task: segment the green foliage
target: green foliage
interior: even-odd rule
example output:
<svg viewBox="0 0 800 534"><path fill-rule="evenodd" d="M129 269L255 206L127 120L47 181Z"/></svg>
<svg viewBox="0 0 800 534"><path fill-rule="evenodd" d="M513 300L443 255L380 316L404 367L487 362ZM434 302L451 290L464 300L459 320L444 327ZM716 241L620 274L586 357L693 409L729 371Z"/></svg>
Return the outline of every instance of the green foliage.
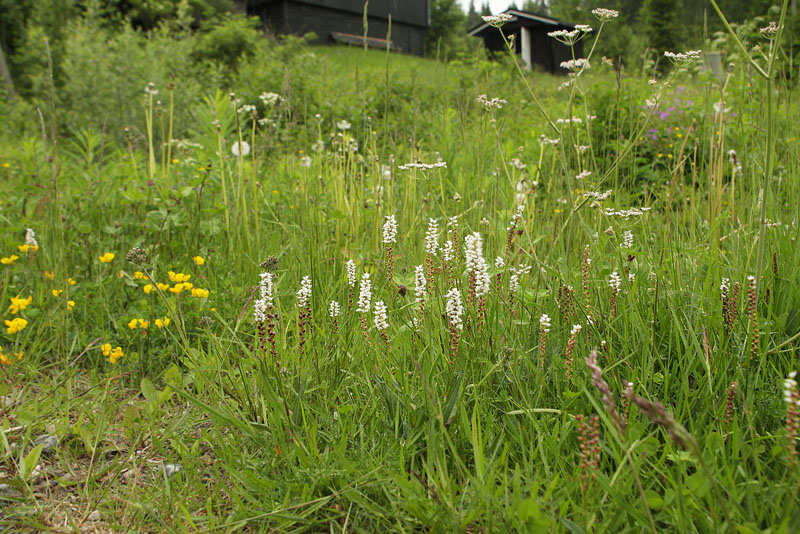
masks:
<svg viewBox="0 0 800 534"><path fill-rule="evenodd" d="M256 52L259 43L263 38L263 33L258 30L260 23L258 18L239 15L230 15L216 22L202 35L198 39L197 47L194 53L195 57L202 61L210 61L226 68L230 74L235 72L241 60L253 56Z"/></svg>
<svg viewBox="0 0 800 534"><path fill-rule="evenodd" d="M674 0L645 0L642 6L640 15L646 30L647 40L647 45L657 57L663 56L664 51L683 51L678 49L683 40L684 29L679 22L679 16ZM662 59L659 63L661 70L665 69L668 63Z"/></svg>
<svg viewBox="0 0 800 534"><path fill-rule="evenodd" d="M425 51L428 56L434 56L442 58L453 58L456 53L462 51L466 45L466 17L456 0L430 0L430 26L426 33Z"/></svg>

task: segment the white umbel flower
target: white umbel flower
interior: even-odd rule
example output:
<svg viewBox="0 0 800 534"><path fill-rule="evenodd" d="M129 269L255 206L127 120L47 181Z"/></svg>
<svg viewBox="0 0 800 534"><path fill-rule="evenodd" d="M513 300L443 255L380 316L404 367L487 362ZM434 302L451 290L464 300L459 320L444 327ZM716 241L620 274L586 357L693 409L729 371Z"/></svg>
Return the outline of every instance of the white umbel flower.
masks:
<svg viewBox="0 0 800 534"><path fill-rule="evenodd" d="M582 330L582 326L579 324L574 324L572 328L570 333L571 337L575 337Z"/></svg>
<svg viewBox="0 0 800 534"><path fill-rule="evenodd" d="M308 307L312 292L312 282L310 276L304 276L301 282L301 288L297 292L297 301L298 307L303 308Z"/></svg>
<svg viewBox="0 0 800 534"><path fill-rule="evenodd" d="M447 296L446 311L449 321L451 327L459 330L463 329L463 324L462 320L463 314L463 305L461 301L461 293L457 288L453 288L448 291Z"/></svg>
<svg viewBox="0 0 800 534"><path fill-rule="evenodd" d="M396 242L397 230L397 225L396 220L394 215L389 215L385 217L385 221L383 227L383 243L388 244Z"/></svg>
<svg viewBox="0 0 800 534"><path fill-rule="evenodd" d="M374 309L374 325L379 331L383 331L388 329L388 322L387 307L383 301L376 301Z"/></svg>
<svg viewBox="0 0 800 534"><path fill-rule="evenodd" d="M619 11L611 9L601 8L597 8L592 10L592 14L601 22L607 22L616 18L619 17Z"/></svg>
<svg viewBox="0 0 800 534"><path fill-rule="evenodd" d="M330 317L335 319L336 318L340 315L340 306L338 302L334 300L333 299L330 303L329 308L329 313Z"/></svg>
<svg viewBox="0 0 800 534"><path fill-rule="evenodd" d="M352 288L355 287L356 279L356 269L354 261L352 259L348 260L346 265L348 285Z"/></svg>
<svg viewBox="0 0 800 534"><path fill-rule="evenodd" d="M360 282L357 311L361 313L368 313L371 306L371 282L369 273L363 273Z"/></svg>
<svg viewBox="0 0 800 534"><path fill-rule="evenodd" d="M424 265L416 265L415 268L415 289L416 302L421 303L424 299L424 297L427 285L427 280L424 273Z"/></svg>
<svg viewBox="0 0 800 534"><path fill-rule="evenodd" d="M425 236L425 247L426 253L434 256L437 255L438 245L438 224L436 219L430 218L429 219L428 227Z"/></svg>

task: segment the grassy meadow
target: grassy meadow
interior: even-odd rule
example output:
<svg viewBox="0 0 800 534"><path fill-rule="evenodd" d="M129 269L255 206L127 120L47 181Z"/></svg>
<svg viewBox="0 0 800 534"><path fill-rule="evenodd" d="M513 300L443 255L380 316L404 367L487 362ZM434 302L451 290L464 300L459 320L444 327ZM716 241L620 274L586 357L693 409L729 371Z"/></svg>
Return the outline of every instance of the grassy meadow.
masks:
<svg viewBox="0 0 800 534"><path fill-rule="evenodd" d="M800 350L800 203L800 129L797 83L773 39L738 45L731 39L722 72L716 74L688 55L664 71L633 71L594 56L569 77L519 71L512 59L437 61L356 48L292 46L291 54L250 59L229 89L203 92L165 73L135 80L135 98L88 92L82 108L61 109L58 93L25 111L25 133L5 133L0 144L0 348L0 532L685 532L788 533L800 530L797 385L790 378Z"/></svg>

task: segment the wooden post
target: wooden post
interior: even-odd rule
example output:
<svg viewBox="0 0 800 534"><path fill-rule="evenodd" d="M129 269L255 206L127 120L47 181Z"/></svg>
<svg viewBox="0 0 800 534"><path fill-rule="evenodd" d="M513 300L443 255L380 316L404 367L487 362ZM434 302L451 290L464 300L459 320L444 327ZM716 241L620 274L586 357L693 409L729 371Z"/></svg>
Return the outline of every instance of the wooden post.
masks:
<svg viewBox="0 0 800 534"><path fill-rule="evenodd" d="M520 29L521 35L521 52L523 64L524 64L526 69L531 69L532 65L532 61L531 40L530 30L526 27L522 26Z"/></svg>

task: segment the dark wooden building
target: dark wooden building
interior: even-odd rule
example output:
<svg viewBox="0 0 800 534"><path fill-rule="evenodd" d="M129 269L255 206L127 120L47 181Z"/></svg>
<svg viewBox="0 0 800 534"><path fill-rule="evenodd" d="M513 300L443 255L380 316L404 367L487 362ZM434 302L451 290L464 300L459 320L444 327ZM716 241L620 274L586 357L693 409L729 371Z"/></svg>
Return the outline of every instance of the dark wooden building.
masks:
<svg viewBox="0 0 800 534"><path fill-rule="evenodd" d="M468 32L469 36L482 37L487 49L494 52L506 52L506 46L500 33L501 29L508 39L513 35L515 51L521 58L524 65L528 68L538 67L549 72L566 74L568 71L560 67L561 62L572 59L572 53L569 47L546 34L556 30L573 30L575 25L549 17L519 10L510 9L503 12L513 17L499 29L484 22ZM575 58L581 58L583 51L583 42L578 42L575 46Z"/></svg>
<svg viewBox="0 0 800 534"><path fill-rule="evenodd" d="M247 14L258 15L275 33L301 35L313 32L317 35L317 43L323 44L337 41L354 44L363 43L365 0L243 0ZM384 46L389 28L389 17L391 14L391 45L394 50L419 55L424 53L425 32L429 26L429 0L369 0L367 7L367 28L368 44L372 46Z"/></svg>

